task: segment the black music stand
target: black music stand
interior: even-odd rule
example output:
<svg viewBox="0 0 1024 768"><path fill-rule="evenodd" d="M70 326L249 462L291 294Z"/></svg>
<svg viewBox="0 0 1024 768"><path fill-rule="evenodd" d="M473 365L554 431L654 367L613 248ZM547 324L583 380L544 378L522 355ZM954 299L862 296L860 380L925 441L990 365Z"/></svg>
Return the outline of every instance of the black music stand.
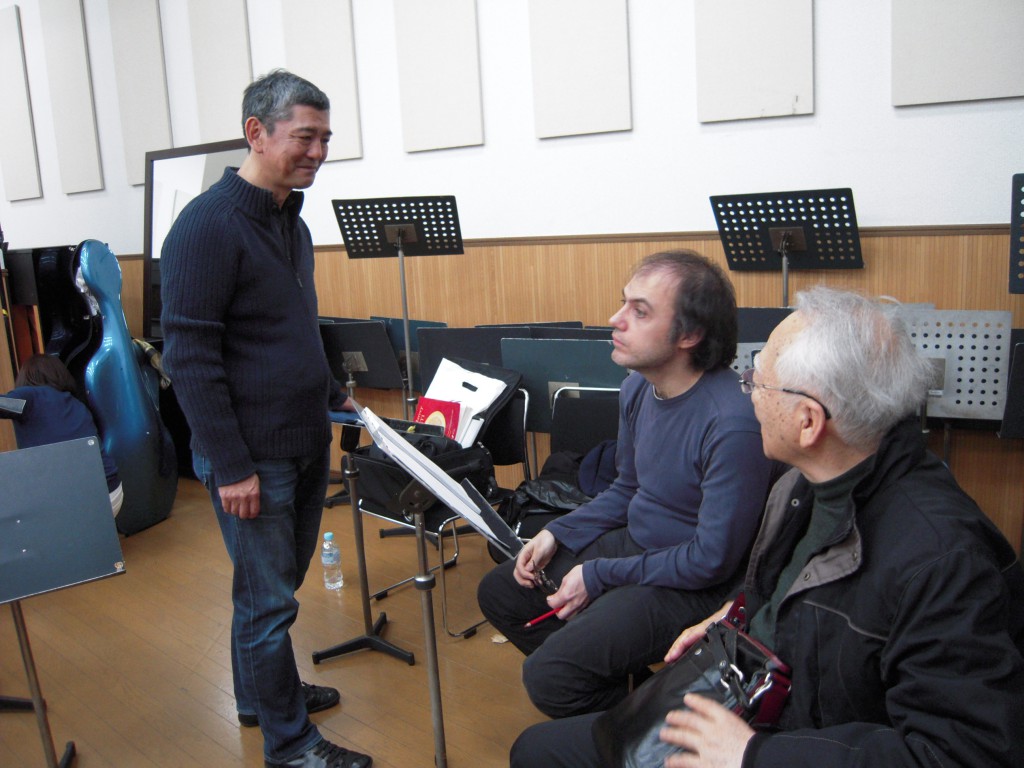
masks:
<svg viewBox="0 0 1024 768"><path fill-rule="evenodd" d="M1024 294L1024 173L1012 175L1010 227L1009 272L1009 294Z"/></svg>
<svg viewBox="0 0 1024 768"><path fill-rule="evenodd" d="M423 392L426 385L420 375L418 333L421 328L448 328L447 323L439 321L417 320L410 319L407 324L410 336L408 345L411 356L410 364L406 364L406 324L405 319L371 315L370 319L383 322L403 376L411 377L413 391Z"/></svg>
<svg viewBox="0 0 1024 768"><path fill-rule="evenodd" d="M354 387L364 387L376 389L401 389L404 384L401 372L383 323L377 320L331 323L320 323L319 328L329 366L338 381L353 382L349 394L354 396Z"/></svg>
<svg viewBox="0 0 1024 768"><path fill-rule="evenodd" d="M529 394L529 407L527 415L527 430L534 432L551 432L552 398L558 389L565 387L615 390L619 388L629 371L611 360L612 347L610 341L602 339L528 339L506 338L501 340L502 364L506 368L523 372L523 386Z"/></svg>
<svg viewBox="0 0 1024 768"><path fill-rule="evenodd" d="M789 269L863 269L863 261L852 191L848 188L711 196L711 203L729 267L735 271L782 271L782 307L789 307Z"/></svg>
<svg viewBox="0 0 1024 768"><path fill-rule="evenodd" d="M337 380L344 383L350 397L354 400L357 386L375 389L400 389L404 386L401 372L383 323L377 320L357 320L334 318L321 318L319 326L326 357L332 373ZM329 508L348 501L348 493L343 490L325 498L325 506ZM342 449L346 450L347 441L356 440L352 447L358 444L358 433L351 437L353 428L342 426Z"/></svg>
<svg viewBox="0 0 1024 768"><path fill-rule="evenodd" d="M776 327L791 314L792 310L787 307L737 307L738 335L737 342L742 343L759 342L764 343Z"/></svg>
<svg viewBox="0 0 1024 768"><path fill-rule="evenodd" d="M586 328L572 328L544 327L532 326L531 331L531 339L576 339L612 341L612 328L598 328L594 327Z"/></svg>
<svg viewBox="0 0 1024 768"><path fill-rule="evenodd" d="M456 203L454 196L432 197L382 198L355 200L332 200L333 205L349 258L377 258L397 255L399 262L399 268L406 360L411 359L408 303L404 260L405 256L459 254L464 253ZM410 407L414 399L412 394L413 380L408 376L403 406L405 419L409 419Z"/></svg>
<svg viewBox="0 0 1024 768"><path fill-rule="evenodd" d="M1016 343L1013 347L1008 379L1004 412L998 432L999 438L1024 438L1024 343Z"/></svg>
<svg viewBox="0 0 1024 768"><path fill-rule="evenodd" d="M0 515L0 604L10 603L32 702L4 697L0 702L0 711L34 711L48 768L71 766L75 757L75 742L67 741L62 758L58 761L20 603L22 599L123 573L124 563L107 490L98 439L94 437L0 453L0 484L5 490Z"/></svg>
<svg viewBox="0 0 1024 768"><path fill-rule="evenodd" d="M418 338L420 349L420 372L422 380L429 386L443 358L460 358L502 367L501 340L505 338L531 338L531 330L527 327L500 327L486 328L476 327L474 328L444 328L440 329L424 328L419 331Z"/></svg>
<svg viewBox="0 0 1024 768"><path fill-rule="evenodd" d="M569 328L582 329L584 324L580 321L546 321L544 322L506 323L480 324L476 325L477 328L516 328L523 327L532 329L535 328Z"/></svg>

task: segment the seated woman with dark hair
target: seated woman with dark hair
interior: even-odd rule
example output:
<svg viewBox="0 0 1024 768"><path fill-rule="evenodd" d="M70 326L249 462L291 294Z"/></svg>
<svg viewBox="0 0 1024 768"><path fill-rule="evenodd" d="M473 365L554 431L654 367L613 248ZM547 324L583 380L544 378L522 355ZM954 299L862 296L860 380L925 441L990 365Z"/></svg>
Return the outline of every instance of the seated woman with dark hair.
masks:
<svg viewBox="0 0 1024 768"><path fill-rule="evenodd" d="M92 414L86 404L78 398L76 381L59 358L46 355L34 355L24 362L16 378L16 388L4 396L26 401L22 414L15 414L0 410L0 417L13 420L16 440L19 448L27 448L87 437L98 437L99 433ZM106 453L100 446L113 515L117 515L123 503L123 489L115 463Z"/></svg>

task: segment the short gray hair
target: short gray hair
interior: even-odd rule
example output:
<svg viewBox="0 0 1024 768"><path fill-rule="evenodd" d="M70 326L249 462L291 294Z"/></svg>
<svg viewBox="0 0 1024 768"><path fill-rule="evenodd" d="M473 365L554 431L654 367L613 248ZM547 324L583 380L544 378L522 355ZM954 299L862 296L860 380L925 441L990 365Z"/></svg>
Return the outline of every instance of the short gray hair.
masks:
<svg viewBox="0 0 1024 768"><path fill-rule="evenodd" d="M256 117L266 128L268 133L273 134L276 122L291 119L294 106L299 105L311 107L320 111L329 111L330 101L326 94L311 82L283 69L276 69L257 79L246 88L243 95L242 110L243 135L246 120L250 117Z"/></svg>
<svg viewBox="0 0 1024 768"><path fill-rule="evenodd" d="M786 387L805 389L819 397L832 413L835 428L845 443L862 448L874 448L885 433L901 420L914 413L926 398L932 367L916 349L898 313L898 306L879 302L854 293L819 286L798 294L795 307L807 325L775 361L775 374Z"/></svg>

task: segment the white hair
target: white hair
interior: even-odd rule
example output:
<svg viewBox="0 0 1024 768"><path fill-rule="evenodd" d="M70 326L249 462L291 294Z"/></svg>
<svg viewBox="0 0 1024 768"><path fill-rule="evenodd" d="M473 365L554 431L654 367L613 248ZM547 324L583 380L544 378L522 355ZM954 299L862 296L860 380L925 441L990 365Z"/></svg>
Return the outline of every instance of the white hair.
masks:
<svg viewBox="0 0 1024 768"><path fill-rule="evenodd" d="M897 315L898 306L874 301L858 294L818 286L797 295L795 307L806 325L775 360L775 374L786 386L811 391L830 409L837 434L849 445L873 449L881 438L898 422L915 412L926 398L931 374L931 366L917 351L903 323Z"/></svg>

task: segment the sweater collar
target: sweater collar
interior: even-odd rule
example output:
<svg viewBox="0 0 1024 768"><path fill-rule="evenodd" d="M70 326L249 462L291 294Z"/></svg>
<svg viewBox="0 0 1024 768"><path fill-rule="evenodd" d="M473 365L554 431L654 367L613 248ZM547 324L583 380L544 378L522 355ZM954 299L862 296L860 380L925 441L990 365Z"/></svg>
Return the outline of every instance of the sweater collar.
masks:
<svg viewBox="0 0 1024 768"><path fill-rule="evenodd" d="M263 219L275 214L279 210L270 191L253 185L238 175L238 168L227 167L219 183L232 197L240 209L249 216ZM286 199L284 205L280 210L291 218L297 218L303 205L304 195L301 191L293 190Z"/></svg>

